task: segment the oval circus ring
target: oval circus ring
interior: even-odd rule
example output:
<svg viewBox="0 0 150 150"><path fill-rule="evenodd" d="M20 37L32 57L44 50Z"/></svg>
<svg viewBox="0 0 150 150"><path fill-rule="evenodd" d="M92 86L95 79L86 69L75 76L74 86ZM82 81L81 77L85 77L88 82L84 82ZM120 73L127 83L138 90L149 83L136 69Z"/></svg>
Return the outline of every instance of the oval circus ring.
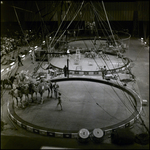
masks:
<svg viewBox="0 0 150 150"><path fill-rule="evenodd" d="M88 71L80 70L73 70L69 69L69 74L72 75L101 75L102 73L102 71L101 70L97 71L90 71L86 70ZM123 66L111 69L107 69L107 74L110 74L117 73L121 72L130 66L130 59L126 57L125 57L122 59L126 62L125 63ZM50 63L48 67L45 69L50 69L50 67L51 67L56 70L58 70L58 72L62 72L63 70L63 68L61 68L51 63ZM109 54L111 55L110 52Z"/></svg>
<svg viewBox="0 0 150 150"><path fill-rule="evenodd" d="M94 79L88 78L77 78L73 77L75 78L65 78L53 79L52 82L57 82L74 81L79 81L92 82L104 84L111 86L123 91L132 97L135 103L135 111L126 119L116 124L109 126L100 128L104 131L105 136L106 135L111 134L112 131L118 128L124 128L132 126L134 123L139 117L140 113L142 109L142 105L140 97L132 90L121 85L111 82L103 80ZM8 103L7 108L9 115L13 122L15 123L22 128L26 130L37 134L54 137L69 138L76 138L78 135L78 131L67 132L65 131L56 130L39 126L32 124L24 120L18 116L15 112L13 102L12 103ZM92 132L93 128L88 131Z"/></svg>

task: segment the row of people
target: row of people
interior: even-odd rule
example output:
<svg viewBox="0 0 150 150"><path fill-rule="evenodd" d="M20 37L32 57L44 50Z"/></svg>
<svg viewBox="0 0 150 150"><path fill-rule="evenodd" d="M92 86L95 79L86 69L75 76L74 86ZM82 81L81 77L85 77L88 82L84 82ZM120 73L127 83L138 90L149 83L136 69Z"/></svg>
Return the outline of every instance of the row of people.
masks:
<svg viewBox="0 0 150 150"><path fill-rule="evenodd" d="M22 46L27 45L27 43L31 42L37 39L38 36L38 38L41 37L39 33L39 35L33 31L29 30L25 30L23 35L23 33L21 33L17 32L19 31L13 32L13 35L9 34L10 35L1 35L1 57L5 56L6 55L10 55L10 52L17 50L16 51L18 50L17 47L20 46L18 47Z"/></svg>

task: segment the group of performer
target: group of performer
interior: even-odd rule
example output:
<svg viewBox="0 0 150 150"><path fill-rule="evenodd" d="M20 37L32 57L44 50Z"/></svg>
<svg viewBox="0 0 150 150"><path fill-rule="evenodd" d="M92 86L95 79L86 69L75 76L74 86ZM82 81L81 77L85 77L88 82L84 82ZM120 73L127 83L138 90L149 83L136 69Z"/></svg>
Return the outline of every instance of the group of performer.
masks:
<svg viewBox="0 0 150 150"><path fill-rule="evenodd" d="M61 101L62 103L61 96L61 92L59 90L59 86L55 81L54 83L50 81L46 81L41 78L39 82L38 80L37 83L35 85L38 87L39 84L42 83L42 85L50 86L48 88L50 89L51 93L51 98L54 96L55 99L58 100L57 106L60 105L62 111L62 106ZM30 82L30 81L26 83L22 82L20 82L16 81L16 84L14 84L14 82L12 87L15 92L16 89L20 89L20 86L26 87L24 86L28 87L27 83L28 85ZM16 74L16 79L18 80L19 76L19 74ZM33 83L32 80L31 83ZM24 93L23 91L22 95ZM46 87L42 87L44 88ZM26 90L25 88L24 90ZM45 89L41 89L43 90Z"/></svg>
<svg viewBox="0 0 150 150"><path fill-rule="evenodd" d="M56 98L58 101L57 106L60 105L62 111L62 106L61 93L59 90L59 86L55 81L53 85L51 81L50 87L51 91L51 99L52 97L52 93L54 93L55 100ZM42 82L42 81L41 80L41 82Z"/></svg>

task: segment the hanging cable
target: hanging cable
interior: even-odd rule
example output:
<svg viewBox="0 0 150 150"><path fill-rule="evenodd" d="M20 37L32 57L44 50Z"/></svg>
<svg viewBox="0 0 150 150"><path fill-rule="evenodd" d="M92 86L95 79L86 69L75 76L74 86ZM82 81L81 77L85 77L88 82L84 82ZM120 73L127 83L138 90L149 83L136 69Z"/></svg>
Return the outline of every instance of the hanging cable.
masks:
<svg viewBox="0 0 150 150"><path fill-rule="evenodd" d="M46 54L43 55L43 57L41 59L42 62L36 68L37 71L42 66L42 64L45 58ZM43 22L44 25L46 26L40 12L40 10L39 10L37 3L35 1L37 8L40 15L41 16L41 19ZM33 73L33 76L36 73L36 71ZM48 30L47 27L46 28ZM42 31L43 32L43 30ZM48 31L49 32L49 31ZM44 33L43 33L44 34ZM49 34L49 33L48 34Z"/></svg>
<svg viewBox="0 0 150 150"><path fill-rule="evenodd" d="M103 1L102 2L102 3L106 17L110 30L114 40L115 42L115 39L110 25L107 14L105 8Z"/></svg>
<svg viewBox="0 0 150 150"><path fill-rule="evenodd" d="M20 20L19 20L15 7L14 9L18 23L24 36L25 40L29 47L30 47L30 46L27 40L26 39L25 34L21 26Z"/></svg>
<svg viewBox="0 0 150 150"><path fill-rule="evenodd" d="M81 9L84 3L84 1L83 1L80 7L75 15L65 30L62 34L57 41L59 41L62 37L71 24L76 17L79 12ZM56 43L55 44L56 46Z"/></svg>
<svg viewBox="0 0 150 150"><path fill-rule="evenodd" d="M115 93L117 94L113 87L112 87ZM132 100L128 98L129 101ZM133 103L133 107L135 107ZM107 63L105 62L107 66ZM109 59L111 61L111 60ZM132 105L132 103L131 104ZM94 59L94 58L93 58ZM104 61L105 61L105 60ZM112 62L111 63L112 63ZM114 67L114 66L113 67ZM118 82L117 82L118 83ZM126 95L126 94L125 94Z"/></svg>
<svg viewBox="0 0 150 150"><path fill-rule="evenodd" d="M107 63L105 62L105 60L104 61L108 67ZM85 43L86 47L88 46ZM95 60L96 64L98 63ZM114 66L113 67L114 68ZM110 59L110 58L109 58ZM112 63L112 62L111 62ZM112 65L113 65L113 64ZM109 67L108 68L109 68Z"/></svg>
<svg viewBox="0 0 150 150"><path fill-rule="evenodd" d="M47 28L47 26L46 26L42 16L38 6L36 1L35 1L38 11L40 15L42 21L46 28L49 34L49 30Z"/></svg>
<svg viewBox="0 0 150 150"><path fill-rule="evenodd" d="M144 126L148 132L149 132L149 131L144 122L142 118L141 119L141 115L139 115L140 118ZM135 110L139 113L136 107L134 105ZM103 2L103 1L102 0L102 2ZM104 6L104 5L103 4L103 6ZM112 35L113 35L113 34L112 33Z"/></svg>
<svg viewBox="0 0 150 150"><path fill-rule="evenodd" d="M116 92L112 86L111 86L113 90L120 99L124 105L125 105L121 99L121 96L120 98L117 92ZM94 58L95 57L92 57L96 63L98 67L99 67L99 66ZM129 102L132 100L130 99L126 96L128 98ZM133 108L134 106L131 102L131 105L133 105ZM85 44L87 47L86 43ZM104 61L105 61L105 60L104 59ZM106 64L107 66L107 63ZM125 92L125 94L126 94L126 93ZM127 109L128 109L128 108L127 107ZM129 111L130 111L130 110L129 109Z"/></svg>
<svg viewBox="0 0 150 150"><path fill-rule="evenodd" d="M15 12L16 17L19 25L24 36L25 37L24 31L23 30L19 19L17 14L16 9L17 8L13 7ZM6 88L4 92L3 90L2 97L6 91ZM27 40L26 41L26 37L25 40L29 46L30 48L30 46ZM16 73L18 69L18 67L15 73L16 75ZM11 73L12 73L12 72L11 71ZM11 75L11 74L10 73L10 75ZM7 86L8 86L8 85L7 84Z"/></svg>
<svg viewBox="0 0 150 150"><path fill-rule="evenodd" d="M89 90L87 90L89 94L95 102L96 105L98 106L105 112L110 116L113 118L115 118L117 120L122 121L113 116L109 113L100 105L99 105L98 101L97 103L94 97L93 99L91 92L90 94ZM88 89L86 88L88 87L83 84L86 89Z"/></svg>
<svg viewBox="0 0 150 150"><path fill-rule="evenodd" d="M70 5L63 19L56 32L53 38L53 39L49 45L48 49L50 46L51 46L58 32L62 25L62 24L66 17L70 9L71 5Z"/></svg>
<svg viewBox="0 0 150 150"><path fill-rule="evenodd" d="M66 31L69 27L70 25L73 21L77 15L78 13L81 9L84 2L85 1L83 1L79 9L75 15L72 20L69 24L66 29L62 34L57 41L59 41L62 37ZM42 63L40 63L38 67L37 68L37 69L41 66L43 62L42 60ZM47 54L44 54L43 57L44 60L44 56ZM57 42L53 45L55 46Z"/></svg>

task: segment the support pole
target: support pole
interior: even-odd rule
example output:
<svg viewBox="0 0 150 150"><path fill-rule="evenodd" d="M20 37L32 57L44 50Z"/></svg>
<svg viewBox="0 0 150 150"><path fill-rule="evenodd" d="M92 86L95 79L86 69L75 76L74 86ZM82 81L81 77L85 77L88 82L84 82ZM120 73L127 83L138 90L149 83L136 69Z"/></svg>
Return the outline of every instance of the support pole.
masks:
<svg viewBox="0 0 150 150"><path fill-rule="evenodd" d="M48 50L50 49L49 46L49 39L47 35L46 38L47 49L48 54L50 51ZM48 56L48 64L50 64L50 62L49 53Z"/></svg>
<svg viewBox="0 0 150 150"><path fill-rule="evenodd" d="M70 53L68 48L67 53L67 69L68 67L67 72L67 76L69 79L69 53Z"/></svg>
<svg viewBox="0 0 150 150"><path fill-rule="evenodd" d="M69 58L67 58L67 69L68 67L67 74L68 79L69 77ZM70 54L66 54L68 55ZM67 56L67 57L68 57L69 56Z"/></svg>

